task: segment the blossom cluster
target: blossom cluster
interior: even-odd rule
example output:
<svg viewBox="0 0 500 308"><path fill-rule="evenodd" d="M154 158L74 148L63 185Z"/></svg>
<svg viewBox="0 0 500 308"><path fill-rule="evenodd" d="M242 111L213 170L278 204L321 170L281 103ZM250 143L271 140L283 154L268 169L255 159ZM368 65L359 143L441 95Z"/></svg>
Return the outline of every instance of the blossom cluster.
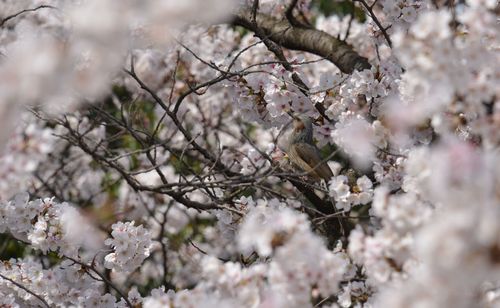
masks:
<svg viewBox="0 0 500 308"><path fill-rule="evenodd" d="M105 267L119 271L128 272L132 271L141 265L145 258L149 257L151 245L151 237L148 231L142 226L134 226L134 221L125 223L120 222L113 224L111 234L112 238L108 238L105 242L105 244L111 246L114 252L105 256Z"/></svg>
<svg viewBox="0 0 500 308"><path fill-rule="evenodd" d="M124 302L117 304L114 296L110 294L101 294L100 290L101 284L87 275L82 267L67 260L57 266L47 269L43 267L41 263L32 258L14 260L13 259L5 261L0 264L0 293L2 296L0 300L2 306L9 307L22 307L56 305L61 307L76 304L84 306L103 307L126 307ZM18 287L15 283L21 284L25 289Z"/></svg>
<svg viewBox="0 0 500 308"><path fill-rule="evenodd" d="M336 208L341 209L345 211L349 211L352 206L361 205L365 205L372 201L373 195L373 184L370 179L366 176L361 177L356 180L356 184L351 188L349 184L349 178L345 175L340 175L332 178L329 184L330 194L334 199Z"/></svg>
<svg viewBox="0 0 500 308"><path fill-rule="evenodd" d="M222 307L264 305L276 307L309 307L309 296L326 296L336 294L340 291L338 285L340 281L348 279L354 275L354 269L344 251L339 247L334 251L328 250L322 240L312 233L305 216L285 207L284 203L278 203L274 200L258 200L259 204L251 208L238 233L238 243L245 258L252 258L252 252L255 248L262 260L246 267L234 262L223 262L212 256L202 258L201 281L193 290L187 290L169 294L160 289L152 292L151 296L143 301L155 308L168 303L184 307L215 306ZM273 256L270 262L264 262L265 258Z"/></svg>
<svg viewBox="0 0 500 308"><path fill-rule="evenodd" d="M98 234L78 211L66 203L57 203L52 198L38 199L30 202L28 194L18 194L15 198L3 204L0 208L0 230L10 233L19 240L26 241L35 248L39 249L44 253L51 251L56 252L62 255L73 257L78 255L78 250L83 247L94 249L98 248ZM86 237L81 237L82 232L86 234Z"/></svg>

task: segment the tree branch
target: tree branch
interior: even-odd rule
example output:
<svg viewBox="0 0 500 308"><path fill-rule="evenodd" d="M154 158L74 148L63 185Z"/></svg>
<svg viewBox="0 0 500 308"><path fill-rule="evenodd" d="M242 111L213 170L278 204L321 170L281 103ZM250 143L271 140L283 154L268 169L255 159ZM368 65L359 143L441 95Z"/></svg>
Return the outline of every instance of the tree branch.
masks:
<svg viewBox="0 0 500 308"><path fill-rule="evenodd" d="M377 3L375 1L371 6L364 0L353 0L353 2L360 2L362 5L367 11L369 15L382 33L390 48L391 47L392 49L392 42L388 33L387 34L387 29L390 27L384 28L379 20L375 14L373 10L373 6Z"/></svg>
<svg viewBox="0 0 500 308"><path fill-rule="evenodd" d="M355 70L363 70L371 67L367 59L355 52L351 46L321 30L293 26L288 20L279 20L273 17L257 12L253 22L253 12L249 10L243 10L233 17L232 23L245 28L256 33L262 32L272 41L279 45L289 49L309 52L325 58L334 64L344 73L351 73Z"/></svg>
<svg viewBox="0 0 500 308"><path fill-rule="evenodd" d="M35 297L42 302L44 306L50 308L50 306L44 299L44 298L37 294L32 291L26 287L10 278L2 274L0 274L0 278L4 279L10 282L21 289L34 296Z"/></svg>

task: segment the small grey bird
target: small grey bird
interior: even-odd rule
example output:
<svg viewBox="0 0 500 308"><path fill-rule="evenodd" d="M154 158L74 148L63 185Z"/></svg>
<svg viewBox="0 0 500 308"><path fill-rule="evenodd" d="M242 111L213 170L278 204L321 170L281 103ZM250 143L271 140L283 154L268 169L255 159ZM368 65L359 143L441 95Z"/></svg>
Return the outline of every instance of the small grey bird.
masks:
<svg viewBox="0 0 500 308"><path fill-rule="evenodd" d="M294 119L293 126L293 130L289 138L289 142L287 154L291 162L301 169L309 174L317 180L323 179L327 182L333 177L333 173L327 163L322 161L320 153L313 140L313 133L312 120L309 116L301 115L291 115Z"/></svg>

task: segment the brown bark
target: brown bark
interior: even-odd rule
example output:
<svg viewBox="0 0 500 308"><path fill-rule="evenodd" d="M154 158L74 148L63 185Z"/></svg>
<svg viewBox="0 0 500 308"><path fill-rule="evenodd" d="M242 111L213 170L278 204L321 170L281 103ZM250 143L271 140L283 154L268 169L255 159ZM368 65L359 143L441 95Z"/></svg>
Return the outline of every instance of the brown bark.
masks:
<svg viewBox="0 0 500 308"><path fill-rule="evenodd" d="M277 44L289 49L308 52L322 57L328 60L334 64L344 73L351 73L355 70L363 70L371 67L367 59L359 55L351 46L323 31L312 28L296 26L291 25L287 19L279 20L271 16L260 13L255 13L255 22L251 10L244 10L233 17L232 23L245 28L256 33L262 31L266 34L268 38Z"/></svg>

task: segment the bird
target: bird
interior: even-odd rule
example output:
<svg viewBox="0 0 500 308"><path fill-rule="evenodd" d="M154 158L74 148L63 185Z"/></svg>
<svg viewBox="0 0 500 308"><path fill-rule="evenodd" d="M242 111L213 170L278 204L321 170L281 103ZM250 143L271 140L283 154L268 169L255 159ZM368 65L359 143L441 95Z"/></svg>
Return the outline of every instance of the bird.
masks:
<svg viewBox="0 0 500 308"><path fill-rule="evenodd" d="M290 161L296 166L308 174L312 176L315 180L319 180L323 179L327 182L334 176L330 168L326 162L322 161L320 153L313 140L313 131L312 120L308 115L292 114L293 120L293 129L288 140L288 148L287 155Z"/></svg>

